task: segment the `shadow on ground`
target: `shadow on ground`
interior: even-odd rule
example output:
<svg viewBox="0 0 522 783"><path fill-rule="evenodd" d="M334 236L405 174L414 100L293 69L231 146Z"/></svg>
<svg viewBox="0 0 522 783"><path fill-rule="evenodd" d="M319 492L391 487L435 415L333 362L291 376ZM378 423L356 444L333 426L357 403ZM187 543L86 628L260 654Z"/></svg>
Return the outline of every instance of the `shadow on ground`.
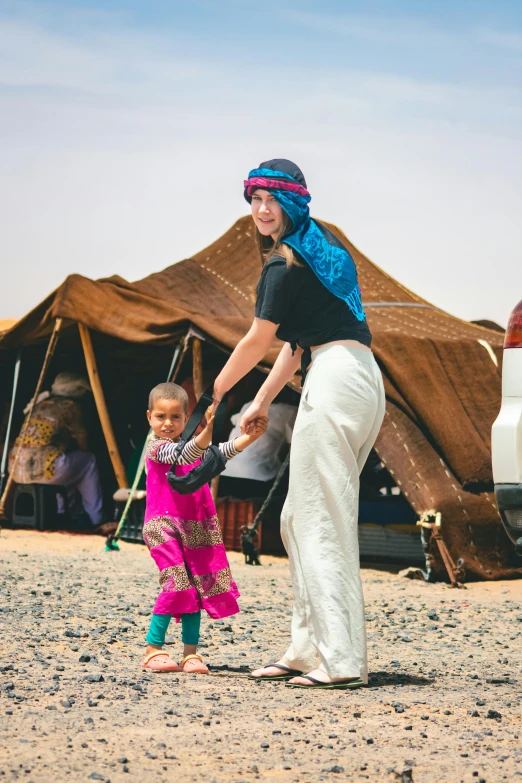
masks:
<svg viewBox="0 0 522 783"><path fill-rule="evenodd" d="M383 687L401 685L424 686L432 685L435 680L419 676L406 674L398 672L377 671L369 674L369 687Z"/></svg>

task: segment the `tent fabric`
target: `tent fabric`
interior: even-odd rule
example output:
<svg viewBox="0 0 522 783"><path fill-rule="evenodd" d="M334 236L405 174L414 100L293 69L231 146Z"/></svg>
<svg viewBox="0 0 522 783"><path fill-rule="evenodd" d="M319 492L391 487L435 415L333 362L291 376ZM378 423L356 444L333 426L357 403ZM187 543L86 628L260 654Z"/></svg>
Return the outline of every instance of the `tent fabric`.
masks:
<svg viewBox="0 0 522 783"><path fill-rule="evenodd" d="M373 348L385 378L388 412L375 449L418 515L433 509L442 513L442 533L454 560L463 558L468 578L496 578L522 575L502 528L493 495L489 432L500 407L503 335L499 331L456 319L410 291L370 261L334 225L326 224L346 246L356 262L368 322L374 338ZM239 219L221 238L196 255L133 283L116 276L95 281L73 274L33 311L0 336L0 349L35 343L50 334L56 316L130 343L168 345L189 323L227 350L232 350L250 326L254 314L255 290L261 270L250 216ZM280 347L276 341L263 363L267 370L272 365ZM435 571L444 574L444 567L436 550L431 551Z"/></svg>

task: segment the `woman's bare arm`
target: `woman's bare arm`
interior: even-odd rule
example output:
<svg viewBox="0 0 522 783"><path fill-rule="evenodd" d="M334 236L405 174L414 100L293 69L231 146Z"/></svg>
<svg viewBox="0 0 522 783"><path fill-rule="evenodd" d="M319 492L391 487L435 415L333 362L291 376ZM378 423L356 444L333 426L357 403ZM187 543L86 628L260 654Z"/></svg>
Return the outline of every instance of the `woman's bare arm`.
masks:
<svg viewBox="0 0 522 783"><path fill-rule="evenodd" d="M277 331L278 325L268 321L255 318L249 331L237 345L222 371L217 378L214 385L214 400L221 400L224 394L228 391L263 359L270 347Z"/></svg>
<svg viewBox="0 0 522 783"><path fill-rule="evenodd" d="M302 353L302 349L298 347L293 355L292 349L289 343L285 343L270 373L260 388L256 395L255 400L264 406L268 407L277 395L294 376L300 366Z"/></svg>
<svg viewBox="0 0 522 783"><path fill-rule="evenodd" d="M293 356L290 344L285 343L270 373L258 392L253 402L241 418L240 425L242 432L248 432L254 420L260 417L267 416L269 406L276 396L293 377L300 366L302 353L302 349L298 347Z"/></svg>

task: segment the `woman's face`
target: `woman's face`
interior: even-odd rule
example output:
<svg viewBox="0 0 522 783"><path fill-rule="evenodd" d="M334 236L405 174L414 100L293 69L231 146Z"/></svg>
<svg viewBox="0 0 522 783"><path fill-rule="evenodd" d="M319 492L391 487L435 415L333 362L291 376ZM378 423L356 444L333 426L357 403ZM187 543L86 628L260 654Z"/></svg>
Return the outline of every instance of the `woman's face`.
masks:
<svg viewBox="0 0 522 783"><path fill-rule="evenodd" d="M263 236L270 236L275 237L279 232L281 228L283 219L283 211L281 206L272 194L266 190L258 189L252 194L251 211L256 227Z"/></svg>

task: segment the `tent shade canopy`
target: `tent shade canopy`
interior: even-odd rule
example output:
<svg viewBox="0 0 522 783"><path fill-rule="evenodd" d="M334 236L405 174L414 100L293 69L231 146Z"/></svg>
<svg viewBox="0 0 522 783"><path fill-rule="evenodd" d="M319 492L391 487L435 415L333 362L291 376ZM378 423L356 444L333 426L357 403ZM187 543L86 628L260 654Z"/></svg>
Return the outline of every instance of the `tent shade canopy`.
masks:
<svg viewBox="0 0 522 783"><path fill-rule="evenodd" d="M500 407L503 334L499 330L457 319L413 293L365 257L336 226L325 223L345 244L355 260L375 354L384 376L387 401L385 420L375 448L381 460L418 516L431 511L441 514L441 532L454 560L462 559L467 578L487 579L519 576L522 571L502 527L493 495L489 432ZM247 216L240 218L223 236L193 257L132 283L116 275L96 281L74 274L25 317L0 336L0 348L15 356L15 349L48 339L57 318L64 318L64 331L78 323L112 341L135 345L137 351L173 345L190 326L203 337L229 353L249 329L254 315L255 291L261 269L251 218ZM271 367L282 344L275 342L262 364L265 371ZM443 574L445 569L435 546L430 549L433 568ZM292 386L299 388L297 377Z"/></svg>

